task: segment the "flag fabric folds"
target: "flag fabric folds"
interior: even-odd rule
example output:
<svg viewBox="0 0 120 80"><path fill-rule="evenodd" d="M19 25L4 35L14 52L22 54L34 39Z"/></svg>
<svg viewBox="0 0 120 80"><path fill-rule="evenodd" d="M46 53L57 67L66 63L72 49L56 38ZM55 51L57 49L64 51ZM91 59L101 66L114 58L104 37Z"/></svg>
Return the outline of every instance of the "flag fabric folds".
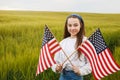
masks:
<svg viewBox="0 0 120 80"><path fill-rule="evenodd" d="M120 66L117 64L112 56L112 54L110 50L107 46L100 31L100 29L97 29L84 43L83 41L83 45L82 43L80 47L79 45L78 51L79 49L88 59L90 63L92 69L92 73L95 79L98 80L99 80L104 77L109 75L110 74L111 74L118 71L119 69L120 71Z"/></svg>
<svg viewBox="0 0 120 80"><path fill-rule="evenodd" d="M55 62L53 56L57 51L61 50L61 48L58 43L54 36L53 35L50 31L48 27L45 25L45 28L44 35L42 43L42 47L40 51L39 62L37 68L36 75L40 74L40 73L49 68L55 64L57 63Z"/></svg>

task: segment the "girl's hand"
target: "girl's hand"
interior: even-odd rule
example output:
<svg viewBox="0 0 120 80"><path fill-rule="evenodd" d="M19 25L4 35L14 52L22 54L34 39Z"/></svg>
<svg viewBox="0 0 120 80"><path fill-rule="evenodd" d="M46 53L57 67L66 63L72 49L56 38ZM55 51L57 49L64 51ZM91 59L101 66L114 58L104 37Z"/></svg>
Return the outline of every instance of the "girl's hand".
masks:
<svg viewBox="0 0 120 80"><path fill-rule="evenodd" d="M72 68L75 73L79 75L80 75L80 71L78 67L73 65Z"/></svg>
<svg viewBox="0 0 120 80"><path fill-rule="evenodd" d="M56 72L61 72L62 68L62 65L61 64L57 64L56 68Z"/></svg>

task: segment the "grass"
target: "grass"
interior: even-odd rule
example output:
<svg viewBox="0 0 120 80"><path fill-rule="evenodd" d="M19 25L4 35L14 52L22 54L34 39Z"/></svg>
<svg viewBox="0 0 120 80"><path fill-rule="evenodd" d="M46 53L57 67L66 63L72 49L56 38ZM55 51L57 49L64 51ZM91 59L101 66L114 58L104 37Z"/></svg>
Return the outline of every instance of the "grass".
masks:
<svg viewBox="0 0 120 80"><path fill-rule="evenodd" d="M37 67L38 61L41 45L43 35L44 25L47 24L54 35L58 41L61 41L62 39L65 20L68 15L74 13L72 12L49 12L29 11L0 11L0 80L58 80L59 74L54 73L51 69L49 69L37 76L35 76L36 71ZM85 13L77 13L80 14L83 18L85 22L86 34L87 38L88 37L98 28L100 28L107 44L113 53L113 56L118 64L120 65L120 58L119 60L120 52L120 25L120 14L103 14ZM119 80L120 76L120 71L118 72L113 74L109 76L102 79L103 80ZM93 76L91 75L85 77L85 80L93 80Z"/></svg>

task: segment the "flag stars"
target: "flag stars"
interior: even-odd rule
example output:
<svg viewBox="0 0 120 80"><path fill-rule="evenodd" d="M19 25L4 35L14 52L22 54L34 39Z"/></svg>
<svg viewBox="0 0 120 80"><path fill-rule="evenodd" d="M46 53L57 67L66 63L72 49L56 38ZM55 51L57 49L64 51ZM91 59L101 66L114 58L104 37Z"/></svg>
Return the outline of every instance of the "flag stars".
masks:
<svg viewBox="0 0 120 80"><path fill-rule="evenodd" d="M44 38L43 39L42 46L44 46L46 42L47 42L54 38L54 37L48 28L49 27L45 27Z"/></svg>
<svg viewBox="0 0 120 80"><path fill-rule="evenodd" d="M92 44L93 44L96 50L97 54L101 52L102 51L107 48L106 44L103 38L99 29L88 39Z"/></svg>

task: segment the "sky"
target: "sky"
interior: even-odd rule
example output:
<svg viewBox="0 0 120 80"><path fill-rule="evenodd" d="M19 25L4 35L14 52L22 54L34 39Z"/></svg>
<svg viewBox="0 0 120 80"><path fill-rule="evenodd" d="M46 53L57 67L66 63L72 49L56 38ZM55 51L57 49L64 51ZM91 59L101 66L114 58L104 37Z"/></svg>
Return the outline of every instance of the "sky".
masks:
<svg viewBox="0 0 120 80"><path fill-rule="evenodd" d="M0 10L23 10L38 11L60 11L65 12L63 11L70 12L83 12L98 13L120 13L120 0L0 0Z"/></svg>

